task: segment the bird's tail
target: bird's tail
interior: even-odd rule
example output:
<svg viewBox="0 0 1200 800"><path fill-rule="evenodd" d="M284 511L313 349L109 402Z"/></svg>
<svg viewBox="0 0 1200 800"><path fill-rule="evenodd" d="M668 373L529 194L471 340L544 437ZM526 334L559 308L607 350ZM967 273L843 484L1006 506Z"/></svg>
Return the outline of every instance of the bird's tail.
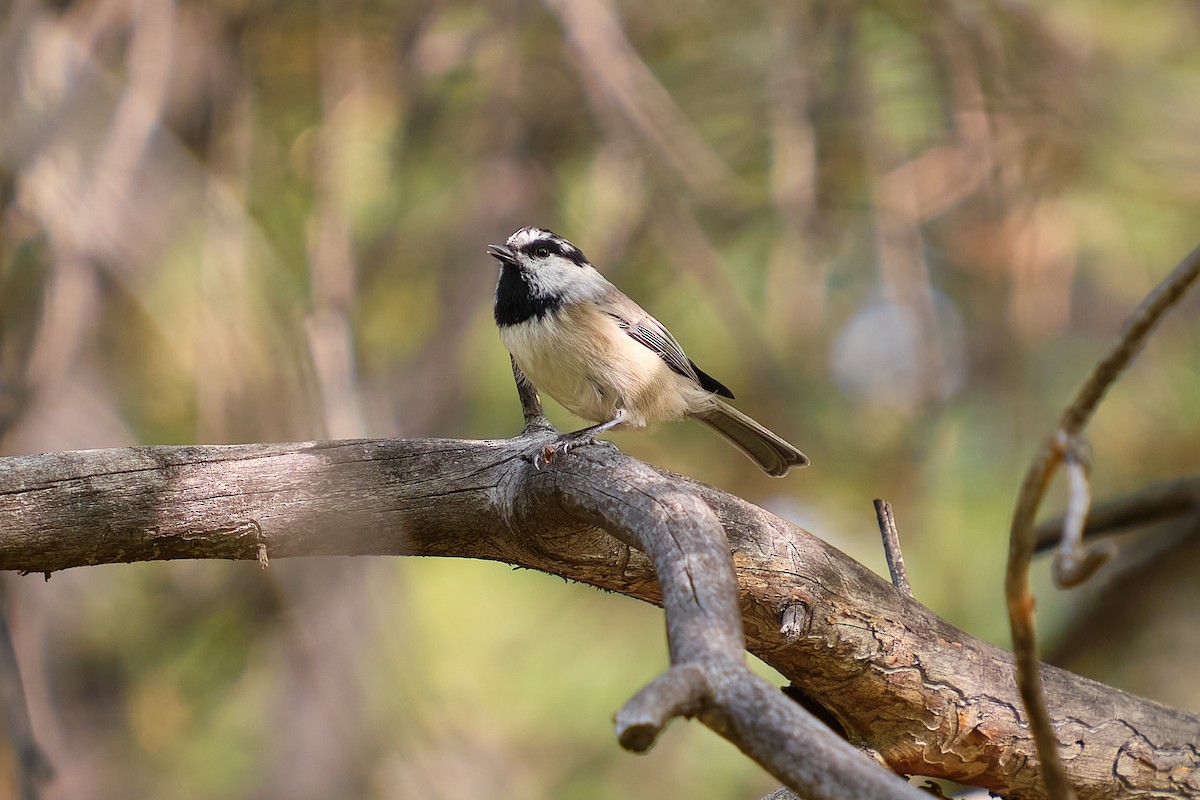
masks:
<svg viewBox="0 0 1200 800"><path fill-rule="evenodd" d="M772 476L779 477L785 476L791 467L803 467L809 465L809 459L801 451L748 416L714 397L710 408L693 417L723 436L756 463L763 471Z"/></svg>

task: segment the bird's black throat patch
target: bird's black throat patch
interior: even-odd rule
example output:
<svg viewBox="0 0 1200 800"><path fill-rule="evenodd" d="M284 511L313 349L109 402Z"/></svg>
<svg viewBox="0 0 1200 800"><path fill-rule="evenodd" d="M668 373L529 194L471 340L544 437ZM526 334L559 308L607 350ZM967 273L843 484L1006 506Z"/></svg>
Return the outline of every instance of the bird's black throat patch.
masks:
<svg viewBox="0 0 1200 800"><path fill-rule="evenodd" d="M503 264L495 295L494 316L497 326L515 325L536 318L542 318L558 310L563 304L563 299L559 297L535 296L524 274L515 265Z"/></svg>

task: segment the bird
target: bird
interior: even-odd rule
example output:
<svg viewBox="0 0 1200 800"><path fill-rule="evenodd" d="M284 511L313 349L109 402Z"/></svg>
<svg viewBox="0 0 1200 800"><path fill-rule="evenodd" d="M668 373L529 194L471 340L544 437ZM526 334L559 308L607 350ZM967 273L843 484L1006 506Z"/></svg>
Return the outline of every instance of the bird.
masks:
<svg viewBox="0 0 1200 800"><path fill-rule="evenodd" d="M569 411L594 425L563 435L544 451L549 462L615 428L639 429L668 420L691 417L723 436L770 476L782 477L793 467L807 466L810 460L800 450L721 399L735 397L727 387L699 368L687 355L668 329L599 273L579 248L555 232L537 227L524 227L509 236L505 244L487 244L486 253L498 260L500 269L494 300L494 316L500 338L526 379Z"/></svg>

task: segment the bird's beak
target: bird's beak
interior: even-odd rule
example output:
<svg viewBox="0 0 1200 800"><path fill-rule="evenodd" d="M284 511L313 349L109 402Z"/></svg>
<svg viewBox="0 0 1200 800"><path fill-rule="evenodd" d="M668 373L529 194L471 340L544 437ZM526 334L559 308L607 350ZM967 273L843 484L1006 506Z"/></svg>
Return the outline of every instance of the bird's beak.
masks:
<svg viewBox="0 0 1200 800"><path fill-rule="evenodd" d="M508 246L503 245L489 244L486 248L487 254L492 256L502 263L515 266L517 262L515 254Z"/></svg>

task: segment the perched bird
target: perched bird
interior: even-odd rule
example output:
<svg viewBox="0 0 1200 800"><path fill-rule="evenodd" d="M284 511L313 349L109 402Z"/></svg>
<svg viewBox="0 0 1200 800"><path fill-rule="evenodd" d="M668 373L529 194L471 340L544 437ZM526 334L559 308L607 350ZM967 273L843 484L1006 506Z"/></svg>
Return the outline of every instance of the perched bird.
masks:
<svg viewBox="0 0 1200 800"><path fill-rule="evenodd" d="M730 390L696 366L665 327L601 275L574 244L548 230L528 226L512 234L504 245L488 245L487 252L501 263L495 298L494 313L501 339L530 382L579 417L599 424L563 436L546 451L549 460L579 445L593 442L598 435L617 426L636 429L665 420L690 417L717 431L772 476L784 476L792 466L805 467L810 461L801 451L717 397L734 398Z"/></svg>

